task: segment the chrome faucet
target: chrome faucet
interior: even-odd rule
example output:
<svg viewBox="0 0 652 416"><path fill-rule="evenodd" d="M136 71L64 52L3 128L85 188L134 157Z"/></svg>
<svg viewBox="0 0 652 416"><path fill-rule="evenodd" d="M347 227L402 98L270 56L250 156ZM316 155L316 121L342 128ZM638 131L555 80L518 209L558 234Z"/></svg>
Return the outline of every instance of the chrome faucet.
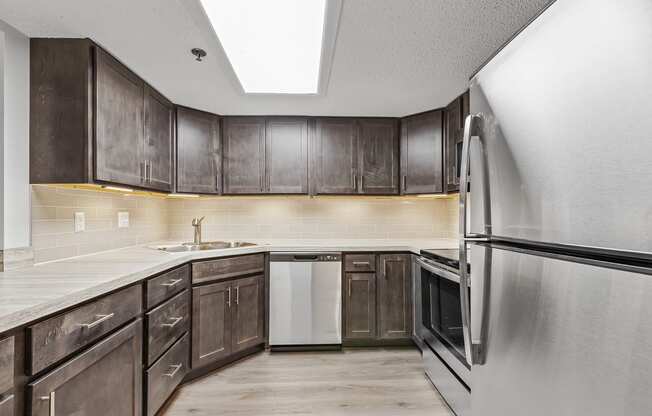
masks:
<svg viewBox="0 0 652 416"><path fill-rule="evenodd" d="M192 225L194 228L194 239L193 244L197 245L201 244L202 237L201 232L202 234L201 229L202 221L206 218L202 216L200 219L194 218L192 221Z"/></svg>

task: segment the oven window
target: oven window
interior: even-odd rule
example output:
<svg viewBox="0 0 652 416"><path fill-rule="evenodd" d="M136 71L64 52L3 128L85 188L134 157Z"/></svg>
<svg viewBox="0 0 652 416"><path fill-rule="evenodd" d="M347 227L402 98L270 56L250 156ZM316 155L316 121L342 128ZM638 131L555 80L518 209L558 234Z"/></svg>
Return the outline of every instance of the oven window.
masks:
<svg viewBox="0 0 652 416"><path fill-rule="evenodd" d="M453 347L463 354L464 352L464 343L462 327L460 292L459 284L443 278L439 278L439 284L440 322L439 327L441 336L445 338Z"/></svg>
<svg viewBox="0 0 652 416"><path fill-rule="evenodd" d="M457 355L463 357L464 355L464 343L462 327L461 306L459 288L459 284L430 272L422 269L422 319L424 327L433 333L439 338Z"/></svg>

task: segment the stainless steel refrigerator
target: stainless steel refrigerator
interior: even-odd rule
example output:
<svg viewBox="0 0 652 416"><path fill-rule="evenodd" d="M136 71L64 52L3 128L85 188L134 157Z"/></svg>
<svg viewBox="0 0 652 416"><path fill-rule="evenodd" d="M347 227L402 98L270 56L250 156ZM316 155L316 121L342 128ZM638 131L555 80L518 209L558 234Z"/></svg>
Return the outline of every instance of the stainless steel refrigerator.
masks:
<svg viewBox="0 0 652 416"><path fill-rule="evenodd" d="M505 416L652 415L652 0L556 0L473 75L470 91L471 115L467 118L461 159L460 228L463 235L460 264L471 254L471 295L461 290L466 356L471 363L471 408L474 416ZM461 267L461 288L469 276Z"/></svg>

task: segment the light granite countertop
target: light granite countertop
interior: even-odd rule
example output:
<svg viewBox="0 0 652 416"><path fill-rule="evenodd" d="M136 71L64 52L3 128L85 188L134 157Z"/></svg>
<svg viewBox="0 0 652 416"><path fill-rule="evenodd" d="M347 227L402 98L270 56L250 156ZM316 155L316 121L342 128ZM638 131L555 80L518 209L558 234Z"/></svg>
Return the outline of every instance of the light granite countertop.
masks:
<svg viewBox="0 0 652 416"><path fill-rule="evenodd" d="M159 244L132 247L45 263L0 273L0 335L62 310L106 293L134 283L189 261L226 256L264 252L293 251L407 251L419 254L420 249L457 248L457 239L429 239L427 240L270 240L259 242L257 246L186 253L168 253L150 248ZM160 244L170 244L173 242L162 242Z"/></svg>

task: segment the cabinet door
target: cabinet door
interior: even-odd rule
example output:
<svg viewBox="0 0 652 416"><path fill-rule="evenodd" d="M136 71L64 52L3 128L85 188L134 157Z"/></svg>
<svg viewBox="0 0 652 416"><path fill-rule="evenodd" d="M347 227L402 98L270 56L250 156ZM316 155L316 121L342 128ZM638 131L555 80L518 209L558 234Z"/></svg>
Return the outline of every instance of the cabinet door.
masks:
<svg viewBox="0 0 652 416"><path fill-rule="evenodd" d="M445 151L446 181L446 192L455 192L459 190L459 176L458 167L461 156L463 136L462 107L462 98L460 96L447 106L445 113Z"/></svg>
<svg viewBox="0 0 652 416"><path fill-rule="evenodd" d="M146 87L145 92L145 157L146 163L145 167L146 187L167 192L172 190L172 165L173 126L174 108L172 103L151 88Z"/></svg>
<svg viewBox="0 0 652 416"><path fill-rule="evenodd" d="M442 110L437 110L405 118L402 122L401 141L401 162L402 194L427 194L443 192L443 171Z"/></svg>
<svg viewBox="0 0 652 416"><path fill-rule="evenodd" d="M27 386L31 403L29 414L35 416L60 415L134 416L142 414L142 322L138 320L96 344Z"/></svg>
<svg viewBox="0 0 652 416"><path fill-rule="evenodd" d="M352 119L318 119L316 123L316 145L314 151L316 175L318 181L315 192L319 194L353 194L358 192L357 174L358 154L358 131L356 122Z"/></svg>
<svg viewBox="0 0 652 416"><path fill-rule="evenodd" d="M219 133L219 117L213 114L192 109L179 107L177 111L177 183L176 188L177 192L205 194L218 194L221 190L221 159Z"/></svg>
<svg viewBox="0 0 652 416"><path fill-rule="evenodd" d="M231 354L231 335L232 315L231 310L232 304L231 299L232 289L231 282L223 282L214 284L193 288L192 329L192 367L197 368L226 357Z"/></svg>
<svg viewBox="0 0 652 416"><path fill-rule="evenodd" d="M252 194L263 193L265 188L264 182L265 130L265 118L253 117L224 117L223 143L224 153L223 159L224 193L229 194Z"/></svg>
<svg viewBox="0 0 652 416"><path fill-rule="evenodd" d="M345 273L345 281L346 299L344 300L345 306L345 338L354 339L371 339L376 337L376 277L375 273Z"/></svg>
<svg viewBox="0 0 652 416"><path fill-rule="evenodd" d="M236 352L264 343L264 276L255 276L248 278L240 279L233 282L235 300L233 322L233 334L232 351Z"/></svg>
<svg viewBox="0 0 652 416"><path fill-rule="evenodd" d="M405 254L384 254L378 256L379 265L378 270L378 332L379 339L409 338L411 333L411 320L412 312L411 307L410 284L411 268L410 255Z"/></svg>
<svg viewBox="0 0 652 416"><path fill-rule="evenodd" d="M396 120L380 119L364 119L359 121L360 129L360 143L359 148L360 156L359 160L360 166L359 181L361 192L365 194L399 194L399 151L398 128Z"/></svg>
<svg viewBox="0 0 652 416"><path fill-rule="evenodd" d="M308 120L303 118L279 118L269 118L266 123L266 176L265 190L269 193L286 194L300 194L308 192L308 165L307 161L308 133Z"/></svg>
<svg viewBox="0 0 652 416"><path fill-rule="evenodd" d="M95 180L104 181L136 186L144 186L144 139L144 84L138 77L102 50L95 48L96 53L95 84Z"/></svg>

